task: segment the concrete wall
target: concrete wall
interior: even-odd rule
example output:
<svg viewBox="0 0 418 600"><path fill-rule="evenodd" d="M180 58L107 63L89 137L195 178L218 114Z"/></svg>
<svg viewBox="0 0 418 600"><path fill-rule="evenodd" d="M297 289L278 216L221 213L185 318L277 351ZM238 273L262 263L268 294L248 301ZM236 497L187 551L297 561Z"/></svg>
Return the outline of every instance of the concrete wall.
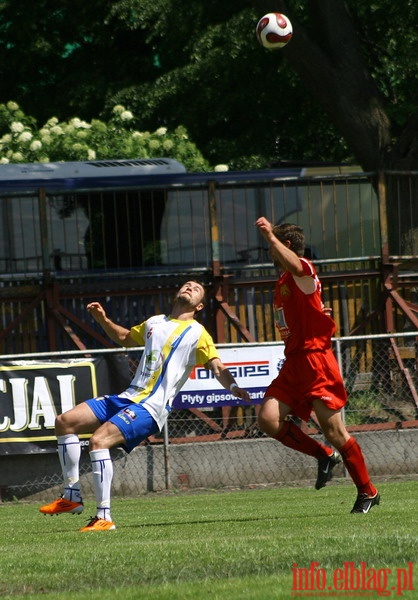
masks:
<svg viewBox="0 0 418 600"><path fill-rule="evenodd" d="M264 484L292 484L305 481L315 480L317 463L315 459L293 451L270 439L263 439L229 441L208 443L173 444L168 447L167 457L168 471L165 467L165 452L163 446L141 446L127 456L121 449L113 451L114 465L113 496L135 496L149 492L165 490L167 484L174 489L237 487ZM48 499L61 494L61 474L57 453L1 457L1 475L0 486L3 500L15 498ZM362 447L371 476L406 476L418 473L418 429L360 433L355 436ZM84 498L94 495L87 448L83 449L81 464L81 481ZM334 476L348 478L342 466L338 466Z"/></svg>

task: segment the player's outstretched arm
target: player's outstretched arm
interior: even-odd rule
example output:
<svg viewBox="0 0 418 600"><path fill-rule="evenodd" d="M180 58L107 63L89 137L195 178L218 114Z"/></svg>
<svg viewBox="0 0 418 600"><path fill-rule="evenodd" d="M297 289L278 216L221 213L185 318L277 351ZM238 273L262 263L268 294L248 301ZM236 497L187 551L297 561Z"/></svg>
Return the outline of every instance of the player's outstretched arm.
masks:
<svg viewBox="0 0 418 600"><path fill-rule="evenodd" d="M109 338L116 343L125 347L132 347L136 345L135 341L130 337L130 330L123 327L115 323L107 317L105 310L99 302L92 302L87 305L87 311L91 314L94 319L103 329Z"/></svg>
<svg viewBox="0 0 418 600"><path fill-rule="evenodd" d="M219 358L214 358L205 365L209 369L213 372L216 378L222 386L226 389L230 390L233 395L247 402L250 402L250 396L248 391L238 385L228 368L225 366Z"/></svg>

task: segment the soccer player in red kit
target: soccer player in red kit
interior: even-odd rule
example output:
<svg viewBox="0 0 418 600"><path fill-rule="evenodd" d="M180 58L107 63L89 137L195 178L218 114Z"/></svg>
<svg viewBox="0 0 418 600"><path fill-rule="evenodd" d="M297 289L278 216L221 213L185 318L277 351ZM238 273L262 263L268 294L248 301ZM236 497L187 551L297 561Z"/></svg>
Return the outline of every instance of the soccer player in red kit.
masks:
<svg viewBox="0 0 418 600"><path fill-rule="evenodd" d="M314 457L318 460L318 473L315 489L323 488L331 478L333 468L342 460L359 492L351 513L366 513L381 500L379 493L371 481L360 446L347 431L342 420L341 410L348 399L337 361L331 347L331 338L335 331L335 323L324 308L321 296L321 285L312 263L303 257L305 244L302 227L286 223L275 227L264 217L260 217L255 223L267 243L275 265L280 269L280 275L276 285L274 300L275 321L285 346L285 362L278 375L267 388L258 416L258 424L261 430L288 447ZM293 415L307 421L313 410L326 438L338 451L333 450L304 433L288 416Z"/></svg>

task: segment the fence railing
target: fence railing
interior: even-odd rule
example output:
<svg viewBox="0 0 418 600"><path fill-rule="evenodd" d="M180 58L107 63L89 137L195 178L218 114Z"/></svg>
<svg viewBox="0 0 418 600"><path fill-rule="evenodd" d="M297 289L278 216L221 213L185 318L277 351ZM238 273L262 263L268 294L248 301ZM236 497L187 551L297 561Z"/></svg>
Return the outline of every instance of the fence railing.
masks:
<svg viewBox="0 0 418 600"><path fill-rule="evenodd" d="M87 348L104 344L94 326L86 327L85 305L92 300L102 300L118 322L137 322L153 313L169 310L174 286L184 277L202 279L215 298L201 318L217 342L270 341L277 339L269 307L275 278L266 247L253 223L258 215L265 214L275 222L291 220L304 227L309 255L317 265L323 285L325 301L332 307L338 336L398 331L418 325L409 303L416 304L418 284L418 217L417 213L418 173L389 172L378 175L335 168L332 174L299 169L296 175L277 171L219 174L184 174L180 184L122 186L78 190L73 184L60 192L41 188L36 192L0 191L0 352L5 353L72 349L80 340ZM386 299L389 284L391 288L393 304Z"/></svg>
<svg viewBox="0 0 418 600"><path fill-rule="evenodd" d="M164 270L184 268L211 269L215 261L227 269L265 262L268 258L267 248L254 225L256 218L263 214L276 223L291 220L304 227L309 254L312 258L327 259L380 255L380 237L378 203L372 183L373 175L360 172L318 176L290 176L285 170L270 170L261 172L219 174L184 174L180 184L142 185L139 179L134 189L121 179L117 187L108 185L97 189L78 189L75 181L69 190L55 191L42 188L42 180L37 192L0 191L0 275L17 279L47 272L76 274L87 270L104 273L119 270Z"/></svg>
<svg viewBox="0 0 418 600"><path fill-rule="evenodd" d="M61 278L49 282L35 281L10 282L0 287L0 354L7 354L69 350L83 347L77 341L87 348L101 348L105 343L101 330L86 311L87 304L92 301L100 301L112 319L123 326L130 326L141 322L153 314L170 312L173 298L179 282L195 277L206 284L210 301L200 318L217 343L240 343L248 340L237 325L237 320L257 343L278 340L273 316L272 301L276 278L275 270L268 264L252 269L243 269L230 273L215 281L210 272L198 270L193 272L148 276L138 273L127 277L121 274L103 279L90 276ZM324 302L332 309L332 315L336 323L336 336L346 336L352 333L374 334L386 331L385 314L392 312L393 330L402 331L412 327L407 317L401 310L389 308L385 298L379 260L373 259L350 262L317 263L322 285ZM406 302L417 302L418 273L414 272L408 281L403 281L399 292ZM234 313L234 319L221 314L220 301L216 298L217 281L221 287L220 295L229 309Z"/></svg>
<svg viewBox="0 0 418 600"><path fill-rule="evenodd" d="M333 168L326 172L322 169L293 169L294 175L284 169L242 173L183 174L181 183L151 185L137 180L135 187L120 179L117 186L108 184L96 189L78 189L76 181L72 181L71 189L53 190L42 188L42 179L37 190L30 192L24 190L0 191L0 279L40 277L45 273L111 272L115 270L164 270L184 268L212 269L215 260L222 268L233 269L267 262L267 247L254 226L257 217L264 214L274 222L293 221L304 228L309 256L314 259L329 260L378 256L393 260L418 259L418 172L387 171L378 175L348 168Z"/></svg>

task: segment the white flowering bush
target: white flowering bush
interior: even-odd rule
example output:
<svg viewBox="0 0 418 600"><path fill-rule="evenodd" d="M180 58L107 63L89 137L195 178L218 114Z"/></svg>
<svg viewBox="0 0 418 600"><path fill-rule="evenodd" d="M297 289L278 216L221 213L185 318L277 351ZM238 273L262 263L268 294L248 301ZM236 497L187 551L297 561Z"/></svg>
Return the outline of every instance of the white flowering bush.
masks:
<svg viewBox="0 0 418 600"><path fill-rule="evenodd" d="M11 101L6 104L0 104L0 163L24 163L139 158L153 158L166 157L175 159L184 164L188 171L205 171L210 170L207 162L195 145L189 138L186 129L181 126L170 132L166 127L160 127L154 132L140 131L135 128L136 119L132 112L121 105L116 105L108 122L94 119L89 123L78 118L74 118L60 123L56 117L51 118L39 129L34 119L24 114L17 103Z"/></svg>

